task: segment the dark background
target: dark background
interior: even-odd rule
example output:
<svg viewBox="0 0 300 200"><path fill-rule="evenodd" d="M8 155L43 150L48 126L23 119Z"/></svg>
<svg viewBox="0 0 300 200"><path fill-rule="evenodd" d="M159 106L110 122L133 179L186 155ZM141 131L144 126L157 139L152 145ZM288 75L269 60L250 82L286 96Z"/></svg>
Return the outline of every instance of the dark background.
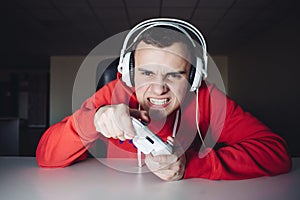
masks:
<svg viewBox="0 0 300 200"><path fill-rule="evenodd" d="M0 129L1 143L19 147L17 154L13 151L7 153L2 147L0 155L34 155L37 143L44 130L49 126L49 113L50 57L58 55L86 55L102 41L113 35L131 28L137 23L145 19L156 17L173 17L182 19L192 23L201 30L207 41L209 54L228 57L228 95L239 103L244 109L249 111L287 140L292 155L300 157L300 149L297 144L300 137L299 118L300 83L299 76L299 46L300 42L299 3L295 0L167 0L112 0L106 1L90 0L7 0L1 2L1 29L0 36L1 40L0 67L0 117L4 124L12 124ZM17 131L17 137L11 140L12 134L6 135L10 132ZM10 123L16 119L19 123Z"/></svg>

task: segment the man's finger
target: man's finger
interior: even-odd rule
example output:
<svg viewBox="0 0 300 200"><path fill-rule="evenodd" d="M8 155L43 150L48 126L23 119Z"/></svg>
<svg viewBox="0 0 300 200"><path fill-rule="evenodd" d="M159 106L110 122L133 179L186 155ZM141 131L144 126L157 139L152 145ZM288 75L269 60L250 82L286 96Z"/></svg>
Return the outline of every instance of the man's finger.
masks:
<svg viewBox="0 0 300 200"><path fill-rule="evenodd" d="M129 109L130 115L135 118L138 119L140 119L148 123L150 122L150 119L148 115L147 111L135 109Z"/></svg>
<svg viewBox="0 0 300 200"><path fill-rule="evenodd" d="M133 137L134 137L136 133L135 132L132 124L131 117L129 116L126 116L122 117L122 118L121 122L124 128L123 133L124 137L127 139L133 139Z"/></svg>
<svg viewBox="0 0 300 200"><path fill-rule="evenodd" d="M157 162L163 164L171 164L177 161L178 159L177 155L172 154L170 155L162 155L152 156L152 160L155 162Z"/></svg>

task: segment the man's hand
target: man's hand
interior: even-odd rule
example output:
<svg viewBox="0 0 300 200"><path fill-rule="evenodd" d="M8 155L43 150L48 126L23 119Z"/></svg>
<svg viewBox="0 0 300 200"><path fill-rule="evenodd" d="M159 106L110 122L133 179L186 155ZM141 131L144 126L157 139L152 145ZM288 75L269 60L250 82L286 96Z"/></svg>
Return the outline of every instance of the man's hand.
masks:
<svg viewBox="0 0 300 200"><path fill-rule="evenodd" d="M183 177L185 170L186 158L184 152L181 147L181 146L176 143L172 137L168 137L168 141L169 139L174 145L174 150L173 154L169 155L163 155L153 156L150 154L146 155L145 162L150 171L163 180L168 181L173 181L181 179Z"/></svg>
<svg viewBox="0 0 300 200"><path fill-rule="evenodd" d="M96 113L94 117L94 124L96 128L96 130L106 137L109 138L119 139L123 141L127 139L132 139L135 135L135 134L131 119L131 116L138 118L140 118L148 123L149 119L149 118L146 112L147 111L140 111L136 109L129 109L128 105L123 104L120 104L116 105L102 106Z"/></svg>

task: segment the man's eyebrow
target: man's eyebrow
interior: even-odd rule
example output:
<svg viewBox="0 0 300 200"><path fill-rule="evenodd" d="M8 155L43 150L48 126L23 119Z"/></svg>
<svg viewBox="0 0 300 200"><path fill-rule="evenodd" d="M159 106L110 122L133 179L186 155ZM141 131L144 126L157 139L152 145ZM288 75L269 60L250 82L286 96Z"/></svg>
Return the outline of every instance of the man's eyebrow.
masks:
<svg viewBox="0 0 300 200"><path fill-rule="evenodd" d="M179 74L185 74L188 72L185 70L181 70L181 71L167 72L166 75ZM151 72L153 71L141 68L136 69L139 71L146 72Z"/></svg>
<svg viewBox="0 0 300 200"><path fill-rule="evenodd" d="M176 74L184 74L188 73L184 70L180 71L174 72L170 72L166 73L167 75Z"/></svg>
<svg viewBox="0 0 300 200"><path fill-rule="evenodd" d="M151 72L153 71L141 68L138 68L138 71L142 71Z"/></svg>

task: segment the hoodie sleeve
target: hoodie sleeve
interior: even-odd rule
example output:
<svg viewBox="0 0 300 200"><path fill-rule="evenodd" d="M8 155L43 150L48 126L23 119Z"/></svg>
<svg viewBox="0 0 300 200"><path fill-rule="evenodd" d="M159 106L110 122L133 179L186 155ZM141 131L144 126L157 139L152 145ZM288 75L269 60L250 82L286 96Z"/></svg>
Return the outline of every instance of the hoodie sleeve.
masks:
<svg viewBox="0 0 300 200"><path fill-rule="evenodd" d="M194 145L186 151L187 163L184 178L191 178L195 177L213 179L244 179L262 176L272 176L290 171L292 165L290 156L287 150L287 145L283 138L273 132L265 125L252 115L244 110L232 100L215 88L204 90L200 93L200 98L199 102L200 108L200 115L204 118L200 122L200 127L206 127L210 126L211 137L216 141L214 146L209 146L204 150L200 151L195 147L200 145L199 140L195 139ZM225 103L220 101L220 99L225 100ZM209 121L210 125L204 124Z"/></svg>
<svg viewBox="0 0 300 200"><path fill-rule="evenodd" d="M111 102L111 93L115 86L115 81L110 84L105 86L96 92L92 97L88 98L76 112L69 116L65 118L61 121L49 127L43 135L40 140L36 152L36 158L39 166L44 167L64 167L72 164L77 161L84 160L87 156L86 152L89 147L102 135L97 132L94 125L94 116L98 108L104 105L109 105Z"/></svg>

